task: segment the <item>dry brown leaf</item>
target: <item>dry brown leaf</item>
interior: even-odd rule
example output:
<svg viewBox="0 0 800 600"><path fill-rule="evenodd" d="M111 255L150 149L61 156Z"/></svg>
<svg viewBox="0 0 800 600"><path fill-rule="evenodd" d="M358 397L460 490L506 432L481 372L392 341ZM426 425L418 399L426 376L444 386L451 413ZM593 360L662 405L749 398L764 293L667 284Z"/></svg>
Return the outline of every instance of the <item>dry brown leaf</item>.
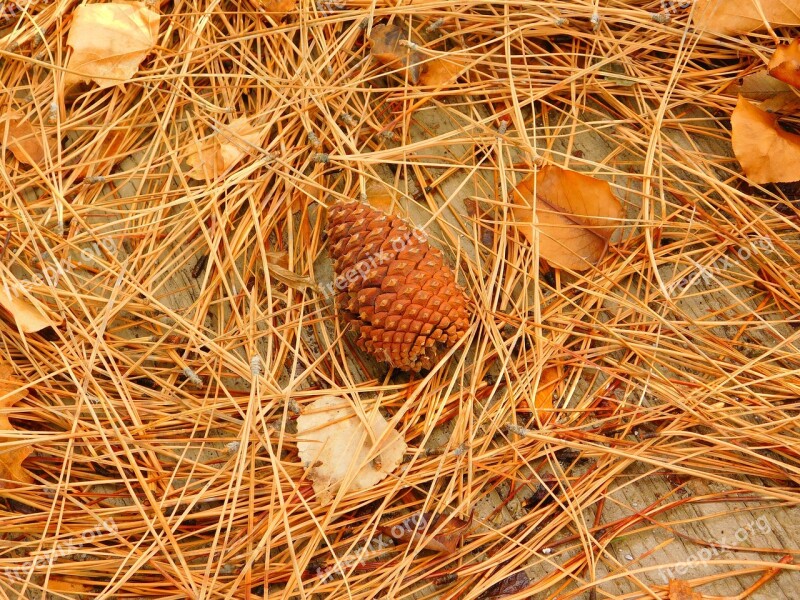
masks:
<svg viewBox="0 0 800 600"><path fill-rule="evenodd" d="M586 270L599 261L605 253L610 239L625 215L622 206L608 183L579 173L551 165L543 168L535 175L529 175L517 185L512 195L514 204L512 208L516 228L532 243L538 229L540 257L558 267L576 270ZM534 212L534 182L536 201Z"/></svg>
<svg viewBox="0 0 800 600"><path fill-rule="evenodd" d="M695 592L687 582L679 580L670 580L668 592L669 593L668 600L703 600L703 596L700 592Z"/></svg>
<svg viewBox="0 0 800 600"><path fill-rule="evenodd" d="M0 358L0 444L19 439L14 437L3 435L3 433L14 429L8 418L7 410L27 395L27 390L22 387L22 383L13 375L13 369L4 359ZM8 449L0 449L0 489L7 489L14 486L9 482L16 482L26 484L33 483L33 478L22 465L23 461L31 454L32 449L27 446Z"/></svg>
<svg viewBox="0 0 800 600"><path fill-rule="evenodd" d="M96 175L106 171L115 164L123 159L117 156L127 136L128 131L124 129L115 129L105 133L104 137L99 145L91 147L88 152L83 155L81 161L78 165L75 177L78 179L83 179L91 175Z"/></svg>
<svg viewBox="0 0 800 600"><path fill-rule="evenodd" d="M781 25L800 25L800 3L788 0L715 0L694 0L694 5L692 11L692 17L695 27L700 30L725 35L732 35L751 32L765 27L765 22L761 15L762 11L766 21L774 27Z"/></svg>
<svg viewBox="0 0 800 600"><path fill-rule="evenodd" d="M374 208L387 213L391 213L395 198L395 194L390 186L384 182L379 180L369 179L365 186L365 193L367 198L367 202Z"/></svg>
<svg viewBox="0 0 800 600"><path fill-rule="evenodd" d="M796 38L789 44L782 44L777 47L768 65L769 72L771 76L796 88L800 88L800 38Z"/></svg>
<svg viewBox="0 0 800 600"><path fill-rule="evenodd" d="M186 159L187 164L192 167L186 176L198 180L212 180L224 174L244 157L260 147L261 139L261 130L254 127L250 119L241 116L203 140L196 140L195 149Z"/></svg>
<svg viewBox="0 0 800 600"><path fill-rule="evenodd" d="M125 3L87 4L78 6L74 11L67 41L72 50L67 66L67 72L63 84L68 88L82 81L94 80L102 89L124 84L136 74L140 64L156 45L160 15L151 10L142 2L129 2Z"/></svg>
<svg viewBox="0 0 800 600"><path fill-rule="evenodd" d="M295 10L297 4L297 0L259 0L259 6L263 12L275 18L279 18Z"/></svg>
<svg viewBox="0 0 800 600"><path fill-rule="evenodd" d="M407 30L396 25L380 24L373 28L369 39L371 44L371 54L380 62L389 68L407 71L409 80L413 84L428 86L442 87L455 82L463 68L457 61L451 58L443 58L427 59L423 53L404 42L410 41L416 44L421 44L422 40L412 32L410 40Z"/></svg>
<svg viewBox="0 0 800 600"><path fill-rule="evenodd" d="M57 592L61 594L89 594L94 592L93 587L62 578L51 577L48 581L46 590L50 592Z"/></svg>
<svg viewBox="0 0 800 600"><path fill-rule="evenodd" d="M422 540L424 549L451 554L455 552L459 544L470 527L472 522L472 514L468 521L446 515L427 512L421 512L410 516L399 522L381 528L383 532L398 541L409 542Z"/></svg>
<svg viewBox="0 0 800 600"><path fill-rule="evenodd" d="M37 332L47 327L56 327L61 321L51 319L37 306L26 298L23 285L10 274L5 273L0 276L0 306L10 314L20 330L25 333Z"/></svg>
<svg viewBox="0 0 800 600"><path fill-rule="evenodd" d="M419 84L426 86L444 87L455 82L461 73L463 69L462 65L452 59L442 58L437 58L426 62L422 66L422 71L419 78Z"/></svg>
<svg viewBox="0 0 800 600"><path fill-rule="evenodd" d="M785 83L771 76L767 70L764 69L743 77L740 85L733 86L727 91L736 95L740 95L754 103L759 108L767 112L796 113L800 108L800 91Z"/></svg>
<svg viewBox="0 0 800 600"><path fill-rule="evenodd" d="M420 64L424 59L423 54L400 42L405 41L412 41L418 44L419 40L415 36L409 37L405 30L398 26L386 24L379 24L373 27L369 40L371 45L371 54L382 64L390 68L407 70L410 82L417 85L420 77Z"/></svg>
<svg viewBox="0 0 800 600"><path fill-rule="evenodd" d="M530 407L530 411L536 413L543 422L549 421L553 416L554 405L553 398L558 383L561 379L561 375L560 370L556 367L548 367L542 371L539 382L537 391L533 400L533 406L531 406L530 398L528 398L528 403Z"/></svg>
<svg viewBox="0 0 800 600"><path fill-rule="evenodd" d="M20 112L15 111L6 115L5 120L7 132L7 147L20 162L28 165L43 164L46 155L44 141L41 131L37 128ZM47 140L48 144L52 146L54 140ZM1 135L5 136L6 132L2 131Z"/></svg>
<svg viewBox="0 0 800 600"><path fill-rule="evenodd" d="M298 454L302 462L309 466L308 474L312 481L317 500L324 505L330 504L342 485L346 485L346 492L371 488L383 479L399 465L406 450L406 443L400 434L390 429L385 419L378 413L370 416L369 429L357 414L351 401L345 398L334 396L325 396L316 400L297 418ZM371 458L376 455L373 448L375 440L380 440L381 451L377 455L377 460Z"/></svg>
<svg viewBox="0 0 800 600"><path fill-rule="evenodd" d="M519 571L509 576L500 582L492 586L480 596L478 600L495 600L516 594L524 590L531 585L531 581L525 571Z"/></svg>
<svg viewBox="0 0 800 600"><path fill-rule="evenodd" d="M792 182L800 180L800 136L785 131L778 123L778 117L761 110L741 96L731 117L733 150L747 177L753 182L759 184L785 182Z"/></svg>

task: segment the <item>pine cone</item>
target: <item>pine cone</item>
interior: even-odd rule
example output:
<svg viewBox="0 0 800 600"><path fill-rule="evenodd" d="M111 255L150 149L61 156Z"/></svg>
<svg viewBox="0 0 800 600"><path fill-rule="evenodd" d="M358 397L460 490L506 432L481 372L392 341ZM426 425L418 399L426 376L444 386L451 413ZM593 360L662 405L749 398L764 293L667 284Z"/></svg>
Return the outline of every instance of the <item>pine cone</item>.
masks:
<svg viewBox="0 0 800 600"><path fill-rule="evenodd" d="M465 333L469 324L465 295L457 285L453 271L444 263L442 253L427 243L425 235L399 218L387 215L359 202L336 203L330 209L327 229L331 255L335 262L335 286L337 303L345 320L353 325L359 336L357 340L359 347L381 360L401 369L415 371L432 368L443 352L453 346Z"/></svg>

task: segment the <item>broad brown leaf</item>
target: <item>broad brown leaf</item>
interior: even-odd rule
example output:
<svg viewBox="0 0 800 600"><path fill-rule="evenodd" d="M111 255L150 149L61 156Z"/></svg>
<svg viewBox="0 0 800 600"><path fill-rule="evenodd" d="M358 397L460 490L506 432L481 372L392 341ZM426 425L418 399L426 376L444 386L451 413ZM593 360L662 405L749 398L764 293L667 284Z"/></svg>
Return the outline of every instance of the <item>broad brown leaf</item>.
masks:
<svg viewBox="0 0 800 600"><path fill-rule="evenodd" d="M533 400L533 406L531 406L530 398L527 399L531 411L539 416L540 421L545 422L552 420L554 407L553 398L557 385L561 379L561 375L560 370L556 367L548 367L542 371L539 382L537 391Z"/></svg>
<svg viewBox="0 0 800 600"><path fill-rule="evenodd" d="M142 2L126 2L128 3L82 4L75 9L67 41L72 50L67 66L67 73L64 79L64 87L68 88L82 81L94 80L102 89L123 84L135 75L142 61L155 47L158 34L160 15L151 10Z"/></svg>
<svg viewBox="0 0 800 600"><path fill-rule="evenodd" d="M745 76L742 80L740 85L732 86L728 91L739 95L752 102L760 109L767 112L776 112L792 114L800 110L800 90L793 87L771 76L767 70L763 69Z"/></svg>
<svg viewBox="0 0 800 600"><path fill-rule="evenodd" d="M0 273L0 306L9 313L22 333L31 333L39 331L47 327L59 325L60 321L51 318L28 298L23 286L13 275L7 273Z"/></svg>
<svg viewBox="0 0 800 600"><path fill-rule="evenodd" d="M193 151L186 159L187 164L192 168L186 175L193 179L200 180L204 179L212 180L224 174L245 156L252 153L261 145L261 130L256 128L247 117L240 117L203 140L197 140Z"/></svg>
<svg viewBox="0 0 800 600"><path fill-rule="evenodd" d="M555 166L545 166L535 175L528 176L517 185L512 195L514 205L512 209L516 227L532 244L538 230L540 257L558 267L576 270L586 270L599 261L605 253L611 238L624 216L622 205L613 193L608 183L582 174ZM534 211L534 192L536 196Z"/></svg>
<svg viewBox="0 0 800 600"><path fill-rule="evenodd" d="M55 577L51 577L48 581L46 590L50 592L57 592L61 594L93 594L93 587L88 585L82 584L69 579Z"/></svg>
<svg viewBox="0 0 800 600"><path fill-rule="evenodd" d="M41 131L36 127L20 112L14 111L6 115L5 122L7 133L7 147L19 162L29 165L43 164L46 154L44 137ZM46 140L49 145L53 146L53 140ZM0 129L0 135L5 136L6 132Z"/></svg>
<svg viewBox="0 0 800 600"><path fill-rule="evenodd" d="M492 586L480 596L478 600L495 600L516 594L522 591L531 585L531 581L527 574L523 571L519 571L507 577L498 583Z"/></svg>
<svg viewBox="0 0 800 600"><path fill-rule="evenodd" d="M777 116L764 112L741 96L731 117L733 150L747 177L753 182L757 184L800 181L800 136L787 132L779 125Z"/></svg>
<svg viewBox="0 0 800 600"><path fill-rule="evenodd" d="M0 357L0 444L19 439L3 434L14 429L8 418L8 410L17 402L27 395L27 390L23 388L21 382L14 376L12 367ZM22 465L23 461L31 454L32 450L29 446L17 447L9 449L0 449L0 489L7 489L13 487L12 482L27 484L33 483L33 478Z"/></svg>
<svg viewBox="0 0 800 600"><path fill-rule="evenodd" d="M451 57L427 59L423 53L402 42L410 41L420 45L422 40L412 32L410 40L406 29L394 25L380 24L374 27L370 36L371 54L380 62L389 68L408 72L408 80L415 85L442 87L454 83L463 69L459 62Z"/></svg>
<svg viewBox="0 0 800 600"><path fill-rule="evenodd" d="M426 512L414 514L395 524L381 528L383 532L398 541L411 542L422 540L424 549L451 554L455 552L460 542L472 524L472 514L467 522L454 516L448 520L449 515ZM433 535L436 530L440 531Z"/></svg>
<svg viewBox="0 0 800 600"><path fill-rule="evenodd" d="M796 88L800 88L800 38L796 38L789 44L782 44L777 47L768 65L769 72L771 76Z"/></svg>
<svg viewBox="0 0 800 600"><path fill-rule="evenodd" d="M732 35L751 32L765 27L765 22L759 9L759 4L768 23L775 27L781 25L800 25L800 3L788 0L730 0L694 0L692 16L695 27L700 30L725 35Z"/></svg>
<svg viewBox="0 0 800 600"><path fill-rule="evenodd" d="M669 593L668 600L703 600L703 596L700 592L695 592L687 582L680 580L673 580L675 579L669 581L668 595Z"/></svg>
<svg viewBox="0 0 800 600"><path fill-rule="evenodd" d="M401 44L401 41L409 40L409 36L403 28L393 25L379 24L373 27L369 40L371 45L371 54L382 64L393 69L400 69L408 71L409 80L414 84L419 83L420 73L420 63L425 59L419 51L413 49L407 45ZM418 39L413 36L410 40L418 43Z"/></svg>
<svg viewBox="0 0 800 600"><path fill-rule="evenodd" d="M282 17L287 14L294 11L297 5L297 0L260 0L258 4L263 12L273 17L277 18Z"/></svg>

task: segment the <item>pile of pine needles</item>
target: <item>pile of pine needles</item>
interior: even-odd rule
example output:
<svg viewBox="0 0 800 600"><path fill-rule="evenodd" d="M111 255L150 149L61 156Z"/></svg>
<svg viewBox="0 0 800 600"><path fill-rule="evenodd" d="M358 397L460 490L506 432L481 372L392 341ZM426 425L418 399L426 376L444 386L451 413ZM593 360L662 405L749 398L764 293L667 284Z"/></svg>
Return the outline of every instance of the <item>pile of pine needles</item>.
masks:
<svg viewBox="0 0 800 600"><path fill-rule="evenodd" d="M157 3L162 16L158 46L126 84L61 98L66 32L77 1L34 2L3 17L16 41L0 51L0 80L8 105L56 133L43 167L23 166L6 151L0 200L4 263L63 323L40 334L21 334L9 318L0 322L3 352L30 393L8 413L19 441L35 449L24 465L36 482L0 490L0 587L5 597L199 598L667 598L670 579L686 579L702 593L744 598L756 589L772 598L797 585L797 538L780 547L765 533L782 528L800 499L799 359L800 221L796 186L749 186L730 150L728 118L737 100L726 89L765 60L772 36L713 37L694 32L686 10L654 0L514 2L349 0L339 3L285 2L176 0ZM330 294L331 268L324 233L325 205L366 195L377 181L390 186L396 209L426 230L457 270L475 316L468 336L453 358L421 376L397 373L363 355L339 320ZM509 189L535 165L545 161L608 180L626 208L626 225L599 266L581 274L548 269L515 230L508 204ZM297 453L296 415L321 394L346 395L387 415L410 445L404 465L379 484L321 507ZM455 55L465 69L453 85L427 90L372 59L367 39L374 24L390 22L412 28L425 42L426 56ZM266 140L222 176L199 182L186 176L185 158L201 140L240 117L253 118ZM471 522L452 553L430 550L423 537L402 543L386 537L385 526L421 511ZM534 400L548 368L558 370L553 406Z"/></svg>

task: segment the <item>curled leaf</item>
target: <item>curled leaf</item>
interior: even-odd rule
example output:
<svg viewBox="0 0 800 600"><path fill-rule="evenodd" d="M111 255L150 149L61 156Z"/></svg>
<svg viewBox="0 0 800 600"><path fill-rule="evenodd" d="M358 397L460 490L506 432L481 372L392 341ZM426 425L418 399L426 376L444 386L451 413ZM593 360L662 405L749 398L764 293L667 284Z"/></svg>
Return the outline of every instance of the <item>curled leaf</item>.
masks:
<svg viewBox="0 0 800 600"><path fill-rule="evenodd" d="M308 474L312 481L317 500L324 505L329 505L344 484L347 492L374 487L399 465L407 446L401 435L392 429L380 413L370 414L368 425L357 415L352 403L343 397L325 396L316 400L297 418L298 438L297 446L300 459L309 467ZM378 453L374 449L376 441L381 445Z"/></svg>
<svg viewBox="0 0 800 600"><path fill-rule="evenodd" d="M778 123L778 117L761 110L741 96L731 117L733 151L749 180L757 184L800 181L800 136L785 131Z"/></svg>
<svg viewBox="0 0 800 600"><path fill-rule="evenodd" d="M381 527L382 531L397 541L408 542L415 542L421 540L425 549L450 554L455 552L459 544L471 526L473 515L468 521L448 515L429 512L418 512L397 522Z"/></svg>
<svg viewBox="0 0 800 600"><path fill-rule="evenodd" d="M538 231L539 237L539 251L542 258L558 267L576 270L586 270L599 261L605 253L610 240L624 216L622 205L613 193L608 183L582 174L555 166L545 166L535 175L529 175L517 185L512 195L514 205L512 209L516 227L532 244Z"/></svg>
<svg viewBox="0 0 800 600"><path fill-rule="evenodd" d="M82 81L94 80L102 89L123 84L135 75L141 63L155 46L158 34L160 15L151 10L142 2L83 4L75 9L67 43L73 50L68 62L64 85L68 88Z"/></svg>
<svg viewBox="0 0 800 600"><path fill-rule="evenodd" d="M789 44L782 44L777 47L768 65L769 74L773 77L796 88L800 88L800 38L796 38Z"/></svg>
<svg viewBox="0 0 800 600"><path fill-rule="evenodd" d="M31 165L43 163L46 155L44 137L40 131L20 112L14 111L6 115L5 120L7 131L7 149L22 163ZM6 132L4 130L1 134L5 136Z"/></svg>
<svg viewBox="0 0 800 600"><path fill-rule="evenodd" d="M800 25L800 4L786 0L719 0L694 0L694 5L692 11L692 17L695 27L700 30L723 35L734 35L754 31L765 27L767 22L774 27L782 25Z"/></svg>
<svg viewBox="0 0 800 600"><path fill-rule="evenodd" d="M10 314L19 329L24 333L30 333L39 331L45 328L58 325L61 321L56 321L47 316L44 311L28 299L24 286L10 274L3 273L0 277L0 306Z"/></svg>
<svg viewBox="0 0 800 600"><path fill-rule="evenodd" d="M33 483L33 478L22 465L23 461L31 454L32 450L29 446L14 447L7 449L2 448L2 443L20 439L3 434L14 429L8 418L7 411L17 402L27 395L27 390L23 388L22 383L14 376L12 367L0 357L0 489L7 489L14 486L10 482L28 484Z"/></svg>
<svg viewBox="0 0 800 600"><path fill-rule="evenodd" d="M252 125L251 121L245 117L240 117L203 140L196 141L194 151L187 157L186 162L192 168L186 175L195 180L213 180L225 173L245 156L260 148L261 138L261 131Z"/></svg>

